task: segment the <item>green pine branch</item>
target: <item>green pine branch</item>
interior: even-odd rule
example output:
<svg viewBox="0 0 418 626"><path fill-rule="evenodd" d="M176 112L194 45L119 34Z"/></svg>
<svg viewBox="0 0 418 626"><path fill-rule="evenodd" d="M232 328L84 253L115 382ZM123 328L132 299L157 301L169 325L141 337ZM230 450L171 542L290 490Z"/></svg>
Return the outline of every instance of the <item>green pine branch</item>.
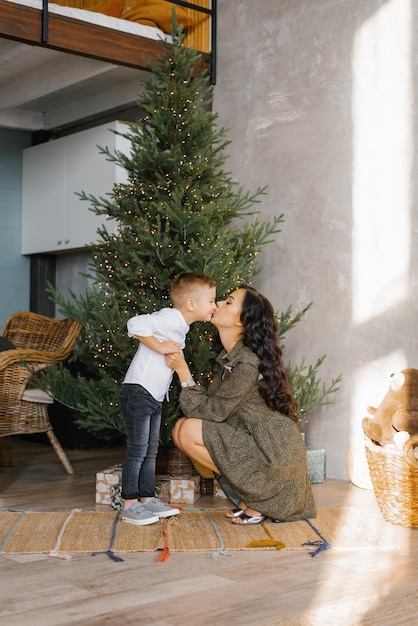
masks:
<svg viewBox="0 0 418 626"><path fill-rule="evenodd" d="M324 383L319 375L319 369L326 357L326 355L319 357L314 365L307 365L304 358L299 365L294 366L289 363L286 367L293 392L299 403L299 411L298 415L299 421L306 421L308 416L315 408L333 403L331 397L339 390L342 379L342 375L332 378L330 383Z"/></svg>

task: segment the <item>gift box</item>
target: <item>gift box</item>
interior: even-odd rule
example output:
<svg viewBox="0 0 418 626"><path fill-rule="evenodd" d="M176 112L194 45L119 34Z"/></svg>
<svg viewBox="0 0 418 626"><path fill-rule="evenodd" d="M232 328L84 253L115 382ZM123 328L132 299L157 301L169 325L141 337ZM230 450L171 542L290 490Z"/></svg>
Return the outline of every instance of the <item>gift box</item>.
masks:
<svg viewBox="0 0 418 626"><path fill-rule="evenodd" d="M118 464L106 469L102 472L96 473L96 504L100 504L111 505L112 489L121 483L122 469L122 464Z"/></svg>
<svg viewBox="0 0 418 626"><path fill-rule="evenodd" d="M162 500L169 503L193 503L201 497L200 480L200 476L193 476L186 478L175 478L166 475L162 476L156 476L156 496ZM96 474L96 504L113 505L111 497L115 498L116 488L121 485L122 471L122 465L118 464Z"/></svg>
<svg viewBox="0 0 418 626"><path fill-rule="evenodd" d="M213 493L214 497L217 497L227 499L227 497L223 490L222 489L219 484L215 479L213 482Z"/></svg>
<svg viewBox="0 0 418 626"><path fill-rule="evenodd" d="M160 499L168 501L172 504L177 503L193 503L201 497L200 476L196 475L187 478L157 477L157 488L160 487L162 495L159 495ZM167 497L164 497L163 493L167 493Z"/></svg>
<svg viewBox="0 0 418 626"><path fill-rule="evenodd" d="M325 449L314 449L307 446L307 458L308 472L310 480L312 484L321 483L325 481Z"/></svg>

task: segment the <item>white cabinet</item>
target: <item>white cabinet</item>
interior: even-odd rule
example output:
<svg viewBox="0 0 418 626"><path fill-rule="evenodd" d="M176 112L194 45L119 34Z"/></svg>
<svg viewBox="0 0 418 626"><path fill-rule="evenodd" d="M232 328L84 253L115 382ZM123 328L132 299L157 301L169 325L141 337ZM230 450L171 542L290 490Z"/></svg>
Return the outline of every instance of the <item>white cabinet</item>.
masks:
<svg viewBox="0 0 418 626"><path fill-rule="evenodd" d="M111 222L104 216L98 216L89 209L90 203L79 198L75 193L83 191L96 197L105 196L111 193L115 182L127 182L127 173L122 167L107 160L105 155L99 153L98 145L109 148L112 153L116 149L128 155L130 148L130 142L124 138L114 134L110 129L122 132L127 131L127 126L122 122L110 122L103 125L25 149L23 153L22 206L22 254L27 254L68 251L82 248L86 245L98 241L97 228L104 224L111 231Z"/></svg>

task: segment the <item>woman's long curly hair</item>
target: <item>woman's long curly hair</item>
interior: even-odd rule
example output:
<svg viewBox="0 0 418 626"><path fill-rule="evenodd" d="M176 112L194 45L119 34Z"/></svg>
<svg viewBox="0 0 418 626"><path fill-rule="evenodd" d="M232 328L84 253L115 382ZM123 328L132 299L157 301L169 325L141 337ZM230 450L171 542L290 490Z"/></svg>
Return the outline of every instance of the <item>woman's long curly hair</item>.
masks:
<svg viewBox="0 0 418 626"><path fill-rule="evenodd" d="M259 372L262 376L259 383L260 394L269 408L276 410L297 422L298 404L292 393L288 377L282 359L282 350L280 346L278 335L278 322L273 308L269 300L252 287L247 285L241 285L240 288L246 290L240 320L244 328L243 343L257 355L260 361Z"/></svg>

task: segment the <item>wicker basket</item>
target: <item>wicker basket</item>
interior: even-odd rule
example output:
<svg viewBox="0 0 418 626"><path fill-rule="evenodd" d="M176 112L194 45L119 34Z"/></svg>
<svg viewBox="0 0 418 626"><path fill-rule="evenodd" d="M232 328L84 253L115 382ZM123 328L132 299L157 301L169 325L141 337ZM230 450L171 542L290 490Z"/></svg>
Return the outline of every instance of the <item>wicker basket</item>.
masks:
<svg viewBox="0 0 418 626"><path fill-rule="evenodd" d="M198 475L189 457L186 456L182 451L175 447L169 448L168 467L168 472L169 476L176 478L189 478L194 475Z"/></svg>
<svg viewBox="0 0 418 626"><path fill-rule="evenodd" d="M370 439L365 438L365 451L371 479L378 505L385 520L394 524L409 527L418 527L418 461L410 459L410 453L418 444L418 435L413 435L405 444L403 450L375 445Z"/></svg>

